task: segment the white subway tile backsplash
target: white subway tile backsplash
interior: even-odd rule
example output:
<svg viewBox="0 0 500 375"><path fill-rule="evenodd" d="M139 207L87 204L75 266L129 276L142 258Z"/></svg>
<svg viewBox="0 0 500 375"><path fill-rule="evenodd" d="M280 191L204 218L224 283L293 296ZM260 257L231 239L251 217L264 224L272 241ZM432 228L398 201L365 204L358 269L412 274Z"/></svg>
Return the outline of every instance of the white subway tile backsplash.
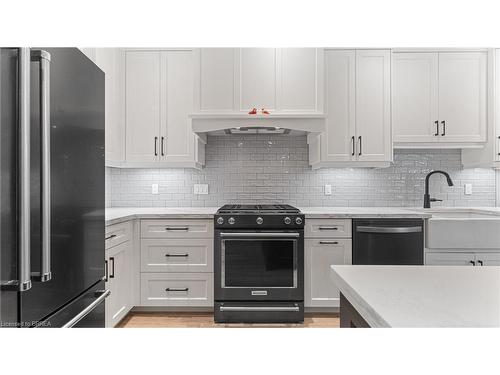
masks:
<svg viewBox="0 0 500 375"><path fill-rule="evenodd" d="M444 200L433 204L447 206L494 206L496 197L495 172L489 169L462 169L460 150L395 150L393 166L382 169L348 168L311 170L308 164L308 150L305 136L277 136L268 137L262 136L234 136L208 137L206 148L206 167L200 171L189 169L126 169L106 168L106 207L135 206L191 206L195 207L219 206L229 203L281 202L299 206L422 206L425 174L434 169L443 169L450 173L456 186L448 187L442 176L432 176L431 195ZM209 184L209 195L193 195L193 184ZM465 195L463 186L466 182L473 184L473 195ZM151 183L159 183L159 195L151 195ZM326 197L323 193L324 185L332 185L332 195Z"/></svg>

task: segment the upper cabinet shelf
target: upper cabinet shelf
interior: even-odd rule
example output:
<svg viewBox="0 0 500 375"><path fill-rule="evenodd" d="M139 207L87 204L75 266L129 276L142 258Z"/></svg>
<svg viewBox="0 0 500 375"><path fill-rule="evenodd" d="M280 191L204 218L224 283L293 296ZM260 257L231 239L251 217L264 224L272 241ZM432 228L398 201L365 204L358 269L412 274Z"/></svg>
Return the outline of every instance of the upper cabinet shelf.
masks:
<svg viewBox="0 0 500 375"><path fill-rule="evenodd" d="M195 50L195 87L194 114L222 114L226 113L237 114L246 114L255 107L260 112L263 108L274 114L323 114L323 50L312 48L206 48Z"/></svg>

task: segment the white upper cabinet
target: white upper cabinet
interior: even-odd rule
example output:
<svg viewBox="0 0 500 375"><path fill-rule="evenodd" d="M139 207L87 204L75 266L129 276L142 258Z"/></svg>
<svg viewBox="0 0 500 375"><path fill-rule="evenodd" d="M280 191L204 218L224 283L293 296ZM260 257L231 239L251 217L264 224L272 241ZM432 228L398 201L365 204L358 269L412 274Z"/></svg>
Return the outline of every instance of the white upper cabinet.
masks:
<svg viewBox="0 0 500 375"><path fill-rule="evenodd" d="M325 55L325 75L326 131L319 135L311 134L308 139L310 155L310 163L313 168L326 167L381 167L389 165L392 159L391 119L390 114L391 54L389 50L326 50Z"/></svg>
<svg viewBox="0 0 500 375"><path fill-rule="evenodd" d="M323 49L305 48L278 49L274 48L241 48L236 49L216 48L204 48L196 51L195 72L195 98L194 107L196 113L223 113L246 114L254 107L260 112L264 108L275 114L302 114L306 113L323 114Z"/></svg>
<svg viewBox="0 0 500 375"><path fill-rule="evenodd" d="M160 107L160 89L161 85L160 80L160 57L161 53L158 51L126 51L126 158L127 162L154 162L159 160Z"/></svg>
<svg viewBox="0 0 500 375"><path fill-rule="evenodd" d="M105 72L105 145L106 147L105 158L107 166L117 166L125 160L125 136L122 95L123 89L123 53L120 49L114 48L95 48L95 63Z"/></svg>
<svg viewBox="0 0 500 375"><path fill-rule="evenodd" d="M188 115L192 112L193 104L193 57L191 51L167 51L162 53L162 77L163 81L161 86L162 90L162 102L161 111L162 115L161 140L160 144L161 156L161 160L168 163L185 162L193 161L194 135L191 130L190 119Z"/></svg>
<svg viewBox="0 0 500 375"><path fill-rule="evenodd" d="M359 161L375 162L392 160L391 111L391 50L357 50L356 55L356 119L357 153Z"/></svg>
<svg viewBox="0 0 500 375"><path fill-rule="evenodd" d="M204 162L204 143L192 132L189 114L193 112L194 83L193 50L126 50L125 54L126 72L125 76L126 84L125 96L126 106L126 160L122 167L189 167L200 168Z"/></svg>
<svg viewBox="0 0 500 375"><path fill-rule="evenodd" d="M278 50L278 58L280 62L277 93L278 101L278 107L282 112L299 113L320 113L324 112L323 105L324 57L324 53L323 49L306 48L285 48Z"/></svg>
<svg viewBox="0 0 500 375"><path fill-rule="evenodd" d="M229 48L205 48L196 50L195 55L197 62L195 74L195 79L197 82L195 89L195 109L199 112L234 112L235 104L235 64L236 53L235 49Z"/></svg>
<svg viewBox="0 0 500 375"><path fill-rule="evenodd" d="M487 80L486 53L462 52L464 53L439 53L439 119L441 127L441 137L448 142L486 142L486 110Z"/></svg>
<svg viewBox="0 0 500 375"><path fill-rule="evenodd" d="M277 58L278 50L270 48L243 48L239 49L237 70L239 75L238 102L238 110L246 112L255 107L258 111L263 108L267 109L271 111L276 111L277 69L278 63Z"/></svg>
<svg viewBox="0 0 500 375"><path fill-rule="evenodd" d="M326 132L321 135L321 160L327 161L350 162L355 156L355 115L356 107L355 103L356 99L355 95L356 57L356 52L353 50L330 50L325 52L326 118Z"/></svg>
<svg viewBox="0 0 500 375"><path fill-rule="evenodd" d="M393 57L393 120L395 131L394 142L434 142L439 133L438 128L438 53L395 53Z"/></svg>
<svg viewBox="0 0 500 375"><path fill-rule="evenodd" d="M394 53L393 96L394 141L401 147L472 147L486 141L487 121L487 52L444 52L422 53L402 52Z"/></svg>

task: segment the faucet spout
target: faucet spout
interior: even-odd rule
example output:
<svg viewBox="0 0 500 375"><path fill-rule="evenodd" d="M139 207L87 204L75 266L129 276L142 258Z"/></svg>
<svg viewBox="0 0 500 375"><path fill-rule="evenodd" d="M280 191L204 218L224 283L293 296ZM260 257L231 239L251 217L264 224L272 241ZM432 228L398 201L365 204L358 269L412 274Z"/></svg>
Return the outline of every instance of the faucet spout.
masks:
<svg viewBox="0 0 500 375"><path fill-rule="evenodd" d="M424 208L430 208L430 202L435 201L439 201L438 199L432 198L430 197L429 190L429 178L434 174L441 174L445 176L448 184L448 186L453 186L453 182L451 178L447 172L439 170L435 170L428 173L425 179L425 185L424 204Z"/></svg>

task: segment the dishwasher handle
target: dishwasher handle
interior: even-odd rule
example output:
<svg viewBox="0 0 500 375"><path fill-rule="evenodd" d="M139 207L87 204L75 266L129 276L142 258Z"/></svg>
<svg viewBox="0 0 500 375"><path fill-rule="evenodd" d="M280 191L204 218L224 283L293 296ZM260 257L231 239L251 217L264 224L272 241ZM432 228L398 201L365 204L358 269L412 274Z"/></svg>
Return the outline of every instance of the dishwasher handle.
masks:
<svg viewBox="0 0 500 375"><path fill-rule="evenodd" d="M356 232L369 233L394 233L398 234L405 233L417 233L422 232L422 226L395 227L370 226L356 226Z"/></svg>

